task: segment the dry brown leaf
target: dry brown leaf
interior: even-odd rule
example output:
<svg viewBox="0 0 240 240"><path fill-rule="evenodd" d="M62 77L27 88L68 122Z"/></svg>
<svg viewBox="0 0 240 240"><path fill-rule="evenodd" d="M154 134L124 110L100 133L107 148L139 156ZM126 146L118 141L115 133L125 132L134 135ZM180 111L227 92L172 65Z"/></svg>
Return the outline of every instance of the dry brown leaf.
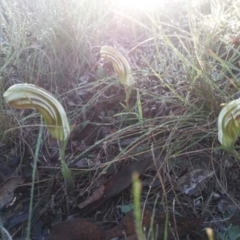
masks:
<svg viewBox="0 0 240 240"><path fill-rule="evenodd" d="M153 235L151 239L164 239L165 228L166 222L166 213L146 207L142 211L142 226L146 234L149 234L149 231L156 233L155 238ZM173 239L169 236L173 233L176 234L176 232L179 236L186 235L192 229L198 226L204 221L200 218L195 218L183 217L175 216L170 214L168 220L169 224L168 233L169 239ZM134 238L133 234L136 234L135 223L134 211L130 211L124 216L118 225L106 231L106 239L110 239L118 237L129 236L133 237L129 239L137 239L139 238Z"/></svg>
<svg viewBox="0 0 240 240"><path fill-rule="evenodd" d="M124 166L121 170L104 184L105 185L104 196L107 199L116 195L120 193L125 189L131 185L132 181L132 175L134 172L138 172L139 175L143 175L141 174L146 170L148 165L149 165L150 160L148 159L143 159L145 160L137 161L136 161Z"/></svg>
<svg viewBox="0 0 240 240"><path fill-rule="evenodd" d="M150 160L146 158L140 161L136 161L124 166L123 167L120 171L111 178L106 181L99 189L95 191L91 197L82 203L81 202L78 206L79 208L83 208L94 202L95 202L93 207L92 205L90 210L98 206L108 199L120 193L125 189L131 185L132 181L132 174L137 171L140 176L146 169L149 164Z"/></svg>
<svg viewBox="0 0 240 240"><path fill-rule="evenodd" d="M122 219L118 225L107 230L105 230L98 225L86 219L79 218L59 223L53 225L48 240L61 240L72 239L95 240L108 240L117 238L124 237L128 239L137 240L136 230L135 225L135 219L133 211L129 211ZM150 236L154 239L162 240L164 238L166 221L166 213L148 208L145 207L142 216L142 226L146 234L148 235L150 230L156 236ZM187 234L193 229L203 223L203 220L200 218L195 218L181 217L170 215L168 219L169 225L168 232L169 240L172 235L177 235L182 236Z"/></svg>
<svg viewBox="0 0 240 240"><path fill-rule="evenodd" d="M103 184L100 188L96 189L90 197L83 202L78 205L78 206L80 209L85 207L91 203L96 201L100 199L103 195L105 187Z"/></svg>
<svg viewBox="0 0 240 240"><path fill-rule="evenodd" d="M0 185L0 209L2 209L5 205L9 203L13 200L14 194L15 189L21 184L23 183L24 179L23 177L13 177L8 180Z"/></svg>
<svg viewBox="0 0 240 240"><path fill-rule="evenodd" d="M199 194L199 190L201 190L201 184L202 184L209 178L213 176L214 172L214 171L209 170L205 169L196 169L182 176L177 183L175 187L176 187L175 189L179 191L188 195L197 195Z"/></svg>

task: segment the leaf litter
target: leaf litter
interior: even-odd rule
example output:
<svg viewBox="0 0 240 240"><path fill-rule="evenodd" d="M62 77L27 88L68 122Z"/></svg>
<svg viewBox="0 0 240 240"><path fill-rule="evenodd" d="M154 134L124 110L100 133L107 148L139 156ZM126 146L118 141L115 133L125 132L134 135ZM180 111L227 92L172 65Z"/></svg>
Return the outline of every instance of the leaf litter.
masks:
<svg viewBox="0 0 240 240"><path fill-rule="evenodd" d="M192 51L197 46L204 45L203 39L198 39L200 44L192 44L193 40L189 35L188 24L182 29L178 27L182 24L181 15L185 15L183 20L186 24L186 14L180 11L174 22L180 25L167 27L163 24L154 38L146 30L139 29L139 44L131 39L132 33L132 28L128 28L129 22L117 15L118 28L110 19L111 29L107 29L111 34L103 37L104 44L110 45L129 53L129 61L134 70L138 84L137 88L140 92L144 121L140 122L137 114L130 117L125 114L118 102L124 102L124 89L117 82L111 65L101 77L96 74L98 70L88 69L87 64L82 64L84 71L79 71L79 63L74 64L74 60L64 68L67 59L73 58L66 57L63 52L65 48L59 49L58 61L51 60L53 69L49 69L43 62L39 61L45 69L43 74L41 69L34 69L33 74L37 72L39 85L43 85L47 89L51 89L65 104L71 120L77 125L70 140L70 146L66 153L68 163L73 159L77 159L76 154L81 154L72 170L76 176L75 180L78 187L73 192L66 195L59 172L59 168L52 167L53 171L38 171L39 180L34 197L34 201L38 201L47 208L51 201L51 212L58 212L58 220L62 221L71 212L80 215L90 217L100 216L104 223L120 222L115 211L115 206L121 204L125 205L131 203L131 193L118 194L131 186L131 172L127 168L131 168L132 159L148 149L139 151L137 148L150 141L154 143L161 156L166 157L156 169L152 168L147 174L156 176L160 168L161 178L174 178L180 174L173 174L183 167L193 164L196 170L181 177L175 186L177 191L168 191L166 196L171 204L179 192L183 194L172 210L170 203L167 207L175 213L185 214L185 212L195 213L195 217L202 214L211 219L206 212L216 213L216 204L209 204L210 198L207 189L203 203L207 206L196 210L189 203L191 196L199 194L203 187L214 174L205 169L211 169L211 165L206 167L198 166L198 162L214 162L216 177L220 175L220 183L225 186L222 193L231 193L231 189L236 189L235 195L239 196L239 166L234 161L227 171L222 165L222 155L215 140L214 130L215 126L214 119L209 117L212 113L205 118L204 114L189 112L186 101L201 110L209 107L208 98L197 93L203 91L198 85L202 83L205 77L202 73L202 69L197 69L197 77L190 63L194 64L195 56L190 54L199 51ZM21 140L21 157L35 148L37 131L33 131L32 125L38 125L39 121L26 121L21 118L28 115L30 111L20 113L21 124L31 126L22 129L21 136L27 144ZM152 206L158 193L162 196L162 188L168 187L168 182L162 186L158 178L153 181L142 174L144 188L141 200ZM120 155L119 160L130 163L123 166L121 171L116 170L112 176L106 175L107 180L96 190L91 189L93 180L101 178L99 168L103 164L116 165L110 161ZM23 54L20 65L10 67L16 69L15 72L6 67L7 73L2 74L8 82L13 82L15 77L32 81L36 76L28 76L28 72L23 68L31 69L29 56L25 59ZM54 159L53 164L57 166L58 158L53 149L49 156L42 151L43 157L39 159L38 164L42 167L48 168L48 162L50 157ZM200 158L196 161L191 159L180 158L180 164L176 161L168 161L172 156L179 153L189 156L195 153L195 157L206 153L207 159ZM98 48L90 33L89 42L92 46L87 55L97 61ZM47 188L53 179L57 182L56 189L50 190L45 200L42 190ZM85 195L80 200L75 196L83 194L86 188L93 194L89 197ZM133 94L131 101L132 111L135 111L136 96ZM25 157L22 163L26 165L31 165L32 161ZM144 134L144 141L138 144L138 137ZM64 46L65 42L60 42L61 38L57 38L59 46ZM162 209L163 202L158 201L157 208ZM90 210L99 211L97 215L91 215ZM236 177L231 180L231 173L234 169ZM76 210L71 198L75 200L78 210ZM212 149L217 152L220 156L214 156ZM120 194L117 204L114 197ZM60 68L55 68L58 62L62 64ZM137 150L136 153L130 152L129 148ZM47 52L42 51L48 56L55 55ZM7 174L1 177L6 179L11 175ZM215 93L219 97L218 89L214 89ZM165 37L171 43L166 45ZM127 161L125 151L130 155ZM58 88L53 88L55 80ZM71 31L71 34L77 34L78 31ZM199 28L200 35L205 33ZM47 150L49 146L43 141ZM51 33L55 34L55 29L52 29ZM150 37L152 41L144 41ZM94 66L95 62L91 62L90 66ZM218 40L215 45L221 45ZM147 157L150 163L152 157ZM41 52L37 54L41 59ZM126 165L126 179L124 170ZM187 64L190 64L190 73ZM181 64L186 60L186 65ZM42 217L36 214L36 218ZM194 85L192 80L194 74ZM39 195L43 201L38 199ZM37 45L42 46L42 42ZM107 138L110 133L111 137Z"/></svg>
<svg viewBox="0 0 240 240"><path fill-rule="evenodd" d="M204 187L203 184L206 184L207 180L214 175L214 171L205 169L196 169L189 172L187 173L180 178L177 182L175 188L176 186L176 190L180 191L180 192L190 196L193 195L195 196L200 194L200 193Z"/></svg>
<svg viewBox="0 0 240 240"><path fill-rule="evenodd" d="M14 196L14 192L18 186L24 182L24 178L22 177L12 177L5 182L0 185L0 210L1 210L8 204L13 200Z"/></svg>
<svg viewBox="0 0 240 240"><path fill-rule="evenodd" d="M78 205L79 208L83 208L94 202L98 200L99 202L105 201L110 198L120 193L132 184L132 176L134 172L136 172L140 175L142 175L146 169L149 164L150 164L149 159L144 159L140 161L135 161L126 165L112 177L105 182L102 186L93 192L93 193L87 200L83 202Z"/></svg>

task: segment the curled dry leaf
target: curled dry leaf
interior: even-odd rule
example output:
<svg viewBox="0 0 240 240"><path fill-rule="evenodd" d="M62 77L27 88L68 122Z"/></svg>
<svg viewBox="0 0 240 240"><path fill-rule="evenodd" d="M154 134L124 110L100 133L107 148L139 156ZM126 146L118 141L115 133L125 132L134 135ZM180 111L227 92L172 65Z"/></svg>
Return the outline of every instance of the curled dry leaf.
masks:
<svg viewBox="0 0 240 240"><path fill-rule="evenodd" d="M207 179L213 176L214 172L214 171L209 170L205 169L196 169L182 176L177 183L175 187L176 189L177 190L188 195L198 195L199 193L200 184L204 183L206 180Z"/></svg>
<svg viewBox="0 0 240 240"><path fill-rule="evenodd" d="M0 210L7 204L11 202L13 200L14 194L15 189L21 184L23 183L24 179L23 177L13 177L8 180L0 185Z"/></svg>

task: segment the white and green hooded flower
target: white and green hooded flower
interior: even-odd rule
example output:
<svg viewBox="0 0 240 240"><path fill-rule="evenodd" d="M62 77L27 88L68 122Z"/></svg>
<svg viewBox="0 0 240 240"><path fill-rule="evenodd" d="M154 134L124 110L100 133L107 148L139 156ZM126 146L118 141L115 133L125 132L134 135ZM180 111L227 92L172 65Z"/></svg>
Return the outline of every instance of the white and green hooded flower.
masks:
<svg viewBox="0 0 240 240"><path fill-rule="evenodd" d="M59 141L59 152L61 164L61 168L63 176L66 182L68 189L72 189L74 184L73 177L72 179L71 171L68 167L65 161L65 150L67 142L71 132L69 124L66 113L63 107L59 101L50 93L44 89L31 84L17 84L10 87L3 95L6 102L11 106L18 109L36 109L40 113L47 128L49 132L53 137Z"/></svg>
<svg viewBox="0 0 240 240"><path fill-rule="evenodd" d="M50 93L44 89L31 84L15 84L8 89L3 95L6 102L11 106L18 109L36 109L41 114L50 134L56 139L60 141L66 141L70 134L70 128L66 113L63 107L59 101Z"/></svg>

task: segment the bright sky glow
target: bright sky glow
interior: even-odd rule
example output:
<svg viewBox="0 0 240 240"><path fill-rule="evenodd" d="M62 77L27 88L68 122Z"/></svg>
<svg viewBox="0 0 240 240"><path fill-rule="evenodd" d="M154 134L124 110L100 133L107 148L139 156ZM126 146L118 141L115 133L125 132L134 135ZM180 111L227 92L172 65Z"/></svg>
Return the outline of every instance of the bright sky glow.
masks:
<svg viewBox="0 0 240 240"><path fill-rule="evenodd" d="M163 0L121 0L117 1L117 5L118 4L120 8L131 9L139 9L143 10L146 9L150 10L153 9L160 8L164 7L164 3L166 3L166 0L165 1Z"/></svg>

